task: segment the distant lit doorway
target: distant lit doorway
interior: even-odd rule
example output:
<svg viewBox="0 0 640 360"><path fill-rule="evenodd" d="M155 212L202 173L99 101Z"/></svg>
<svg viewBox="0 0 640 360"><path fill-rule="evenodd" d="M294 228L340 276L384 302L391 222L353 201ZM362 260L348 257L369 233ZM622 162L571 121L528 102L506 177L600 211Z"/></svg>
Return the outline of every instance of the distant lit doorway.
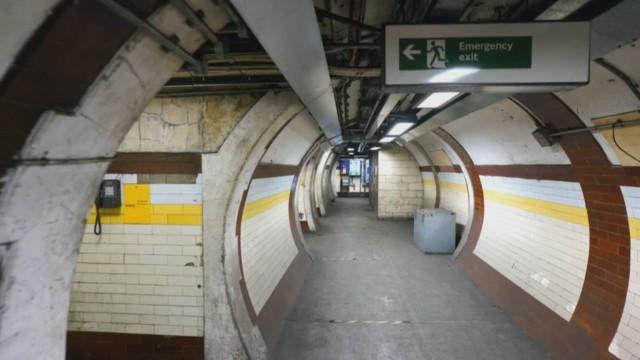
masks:
<svg viewBox="0 0 640 360"><path fill-rule="evenodd" d="M371 177L370 159L366 157L354 157L346 158L346 157L338 160L334 175L338 187L337 192L339 197L369 197Z"/></svg>

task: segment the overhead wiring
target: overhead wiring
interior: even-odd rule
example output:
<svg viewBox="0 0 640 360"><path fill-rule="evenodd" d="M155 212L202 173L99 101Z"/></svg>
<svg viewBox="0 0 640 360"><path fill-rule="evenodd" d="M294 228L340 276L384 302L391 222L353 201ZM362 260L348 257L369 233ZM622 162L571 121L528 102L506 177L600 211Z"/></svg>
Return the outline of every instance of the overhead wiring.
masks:
<svg viewBox="0 0 640 360"><path fill-rule="evenodd" d="M623 148L621 147L617 141L616 136L616 126L621 122L617 122L612 124L612 136L614 144L618 147L618 149L631 158L637 162L640 163L640 159L639 159Z"/></svg>

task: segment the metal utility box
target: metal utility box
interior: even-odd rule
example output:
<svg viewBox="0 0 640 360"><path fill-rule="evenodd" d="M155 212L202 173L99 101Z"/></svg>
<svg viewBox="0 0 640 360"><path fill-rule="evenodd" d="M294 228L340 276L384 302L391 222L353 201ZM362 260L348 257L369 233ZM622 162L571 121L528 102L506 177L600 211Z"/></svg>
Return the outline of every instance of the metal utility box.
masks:
<svg viewBox="0 0 640 360"><path fill-rule="evenodd" d="M428 208L424 209L416 209L414 219L414 241L419 249L426 253L443 254L453 253L455 249L455 213L444 209L437 209Z"/></svg>

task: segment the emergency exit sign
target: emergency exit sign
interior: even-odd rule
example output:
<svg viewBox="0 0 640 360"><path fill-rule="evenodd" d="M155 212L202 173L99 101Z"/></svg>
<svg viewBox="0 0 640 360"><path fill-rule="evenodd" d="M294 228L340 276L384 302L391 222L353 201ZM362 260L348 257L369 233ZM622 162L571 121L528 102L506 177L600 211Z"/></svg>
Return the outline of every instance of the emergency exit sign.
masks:
<svg viewBox="0 0 640 360"><path fill-rule="evenodd" d="M399 66L400 70L443 69L461 67L472 67L480 69L507 69L530 68L532 61L532 39L529 35L520 37L481 37L459 38L399 38Z"/></svg>
<svg viewBox="0 0 640 360"><path fill-rule="evenodd" d="M482 90L501 91L549 91L556 88L564 88L589 83L589 24L585 22L542 22L534 23L424 25L389 25L385 27L385 65L384 74L386 87L392 89L399 87L417 87L424 86L426 90L438 88L466 91Z"/></svg>

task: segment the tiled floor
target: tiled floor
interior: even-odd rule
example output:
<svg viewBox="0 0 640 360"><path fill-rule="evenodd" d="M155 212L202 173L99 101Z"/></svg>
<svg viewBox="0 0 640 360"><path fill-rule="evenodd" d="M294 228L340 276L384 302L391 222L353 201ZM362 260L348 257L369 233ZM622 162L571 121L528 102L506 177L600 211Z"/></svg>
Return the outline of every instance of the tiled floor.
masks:
<svg viewBox="0 0 640 360"><path fill-rule="evenodd" d="M453 268L449 256L423 255L412 243L412 223L408 221L377 221L366 199L341 198L331 207L329 217L322 218L318 235L306 235L306 241L315 260L295 306L290 315L274 357L279 360L396 359L488 359L546 359L547 355L543 349L517 328L501 310L497 308L462 274ZM397 321L402 323L365 323L370 321L390 322Z"/></svg>

